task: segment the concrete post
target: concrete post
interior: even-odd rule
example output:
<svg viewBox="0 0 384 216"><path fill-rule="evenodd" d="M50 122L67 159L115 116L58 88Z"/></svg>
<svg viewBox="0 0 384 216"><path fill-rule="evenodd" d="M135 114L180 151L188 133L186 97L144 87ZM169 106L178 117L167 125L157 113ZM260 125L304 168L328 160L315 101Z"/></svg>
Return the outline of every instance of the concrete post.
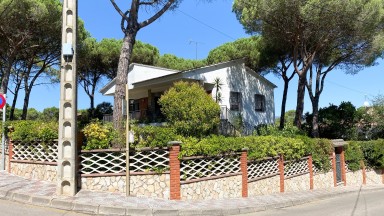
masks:
<svg viewBox="0 0 384 216"><path fill-rule="evenodd" d="M57 195L65 195L74 196L77 191L77 146L76 142L77 130L76 126L77 106L77 89L76 56L77 40L76 42L77 30L77 0L63 0L63 14L62 43L60 93L60 97L59 132L58 154L57 185Z"/></svg>

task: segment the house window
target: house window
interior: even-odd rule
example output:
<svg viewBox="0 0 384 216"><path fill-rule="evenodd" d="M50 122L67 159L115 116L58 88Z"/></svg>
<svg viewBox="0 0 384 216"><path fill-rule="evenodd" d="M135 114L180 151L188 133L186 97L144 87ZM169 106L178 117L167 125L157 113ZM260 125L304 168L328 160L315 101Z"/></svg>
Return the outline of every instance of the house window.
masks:
<svg viewBox="0 0 384 216"><path fill-rule="evenodd" d="M230 110L233 111L240 111L241 109L241 93L239 92L230 92Z"/></svg>
<svg viewBox="0 0 384 216"><path fill-rule="evenodd" d="M141 110L139 108L140 101L139 100L135 100L131 99L129 105L130 105L129 108L129 112L133 112Z"/></svg>
<svg viewBox="0 0 384 216"><path fill-rule="evenodd" d="M255 94L255 111L260 112L264 112L265 110L265 96L260 94Z"/></svg>

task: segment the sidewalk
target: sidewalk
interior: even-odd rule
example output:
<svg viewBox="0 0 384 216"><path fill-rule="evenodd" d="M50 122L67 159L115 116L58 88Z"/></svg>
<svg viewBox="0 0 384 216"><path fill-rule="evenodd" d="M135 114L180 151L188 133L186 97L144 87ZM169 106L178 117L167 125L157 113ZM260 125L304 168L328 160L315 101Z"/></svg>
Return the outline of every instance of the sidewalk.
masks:
<svg viewBox="0 0 384 216"><path fill-rule="evenodd" d="M327 189L289 193L283 193L245 198L239 198L216 200L194 201L177 201L140 197L127 197L123 194L118 193L98 192L82 190L74 197L56 196L56 187L55 183L34 180L30 180L9 174L5 172L0 172L0 199L6 199L35 205L99 215L165 215L169 216L176 215L232 215L250 213L275 208L280 208L298 205L316 200L327 198L343 194L356 192L360 190L360 187L341 187ZM379 189L384 189L384 186L363 186L364 190Z"/></svg>

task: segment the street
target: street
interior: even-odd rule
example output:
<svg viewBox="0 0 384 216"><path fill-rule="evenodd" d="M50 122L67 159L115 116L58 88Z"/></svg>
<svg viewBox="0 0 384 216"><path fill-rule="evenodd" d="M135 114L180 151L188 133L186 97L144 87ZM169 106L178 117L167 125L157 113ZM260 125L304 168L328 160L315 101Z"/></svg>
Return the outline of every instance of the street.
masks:
<svg viewBox="0 0 384 216"><path fill-rule="evenodd" d="M78 213L61 210L49 208L30 205L12 201L0 199L0 215L3 216L40 216L44 215L49 216L86 216L86 214L80 214Z"/></svg>
<svg viewBox="0 0 384 216"><path fill-rule="evenodd" d="M278 215L291 216L305 216L309 215L314 216L362 216L360 215L369 216L380 216L384 215L384 190L372 191L362 191L359 193L353 193L324 200L316 201L302 205L281 209L270 210L248 214L243 214L240 216L274 216Z"/></svg>

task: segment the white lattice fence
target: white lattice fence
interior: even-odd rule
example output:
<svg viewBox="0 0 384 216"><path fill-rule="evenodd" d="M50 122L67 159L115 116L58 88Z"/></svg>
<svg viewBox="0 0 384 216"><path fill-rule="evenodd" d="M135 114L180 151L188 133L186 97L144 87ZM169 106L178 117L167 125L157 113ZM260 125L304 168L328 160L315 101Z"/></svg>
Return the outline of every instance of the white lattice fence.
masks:
<svg viewBox="0 0 384 216"><path fill-rule="evenodd" d="M134 152L133 152L131 157L130 158L130 171L133 172L146 172L151 171L158 172L165 171L169 170L169 150L167 149L142 149L142 150Z"/></svg>
<svg viewBox="0 0 384 216"><path fill-rule="evenodd" d="M309 173L308 161L308 157L305 157L298 160L292 161L285 161L284 164L284 177L287 178L293 177L295 176L304 174Z"/></svg>
<svg viewBox="0 0 384 216"><path fill-rule="evenodd" d="M13 141L13 152L12 159L15 160L25 161L46 162L57 162L58 146L58 142L54 141L43 143L40 141L36 141L25 143L23 142Z"/></svg>
<svg viewBox="0 0 384 216"><path fill-rule="evenodd" d="M181 159L180 166L180 170L181 174L180 176L182 181L186 181L198 179L203 178L219 176L234 174L238 174L241 170L240 165L240 159L239 154L235 154L231 155L227 155L219 157L202 157L204 156L186 157Z"/></svg>
<svg viewBox="0 0 384 216"><path fill-rule="evenodd" d="M91 174L122 174L126 172L126 158L125 151L118 149L112 149L108 150L100 150L82 151L80 155L81 161L81 166L80 173L86 175ZM166 149L143 149L135 151L130 151L130 172L161 172L169 170L169 151Z"/></svg>
<svg viewBox="0 0 384 216"><path fill-rule="evenodd" d="M119 150L92 150L88 151L81 151L80 155L81 163L80 174L100 174L121 173L125 172L125 165L126 167L125 159L125 155L123 151Z"/></svg>
<svg viewBox="0 0 384 216"><path fill-rule="evenodd" d="M254 181L260 179L274 176L279 174L278 163L278 157L275 157L271 158L267 158L260 160L248 161L248 167L247 165L248 173L248 181Z"/></svg>

